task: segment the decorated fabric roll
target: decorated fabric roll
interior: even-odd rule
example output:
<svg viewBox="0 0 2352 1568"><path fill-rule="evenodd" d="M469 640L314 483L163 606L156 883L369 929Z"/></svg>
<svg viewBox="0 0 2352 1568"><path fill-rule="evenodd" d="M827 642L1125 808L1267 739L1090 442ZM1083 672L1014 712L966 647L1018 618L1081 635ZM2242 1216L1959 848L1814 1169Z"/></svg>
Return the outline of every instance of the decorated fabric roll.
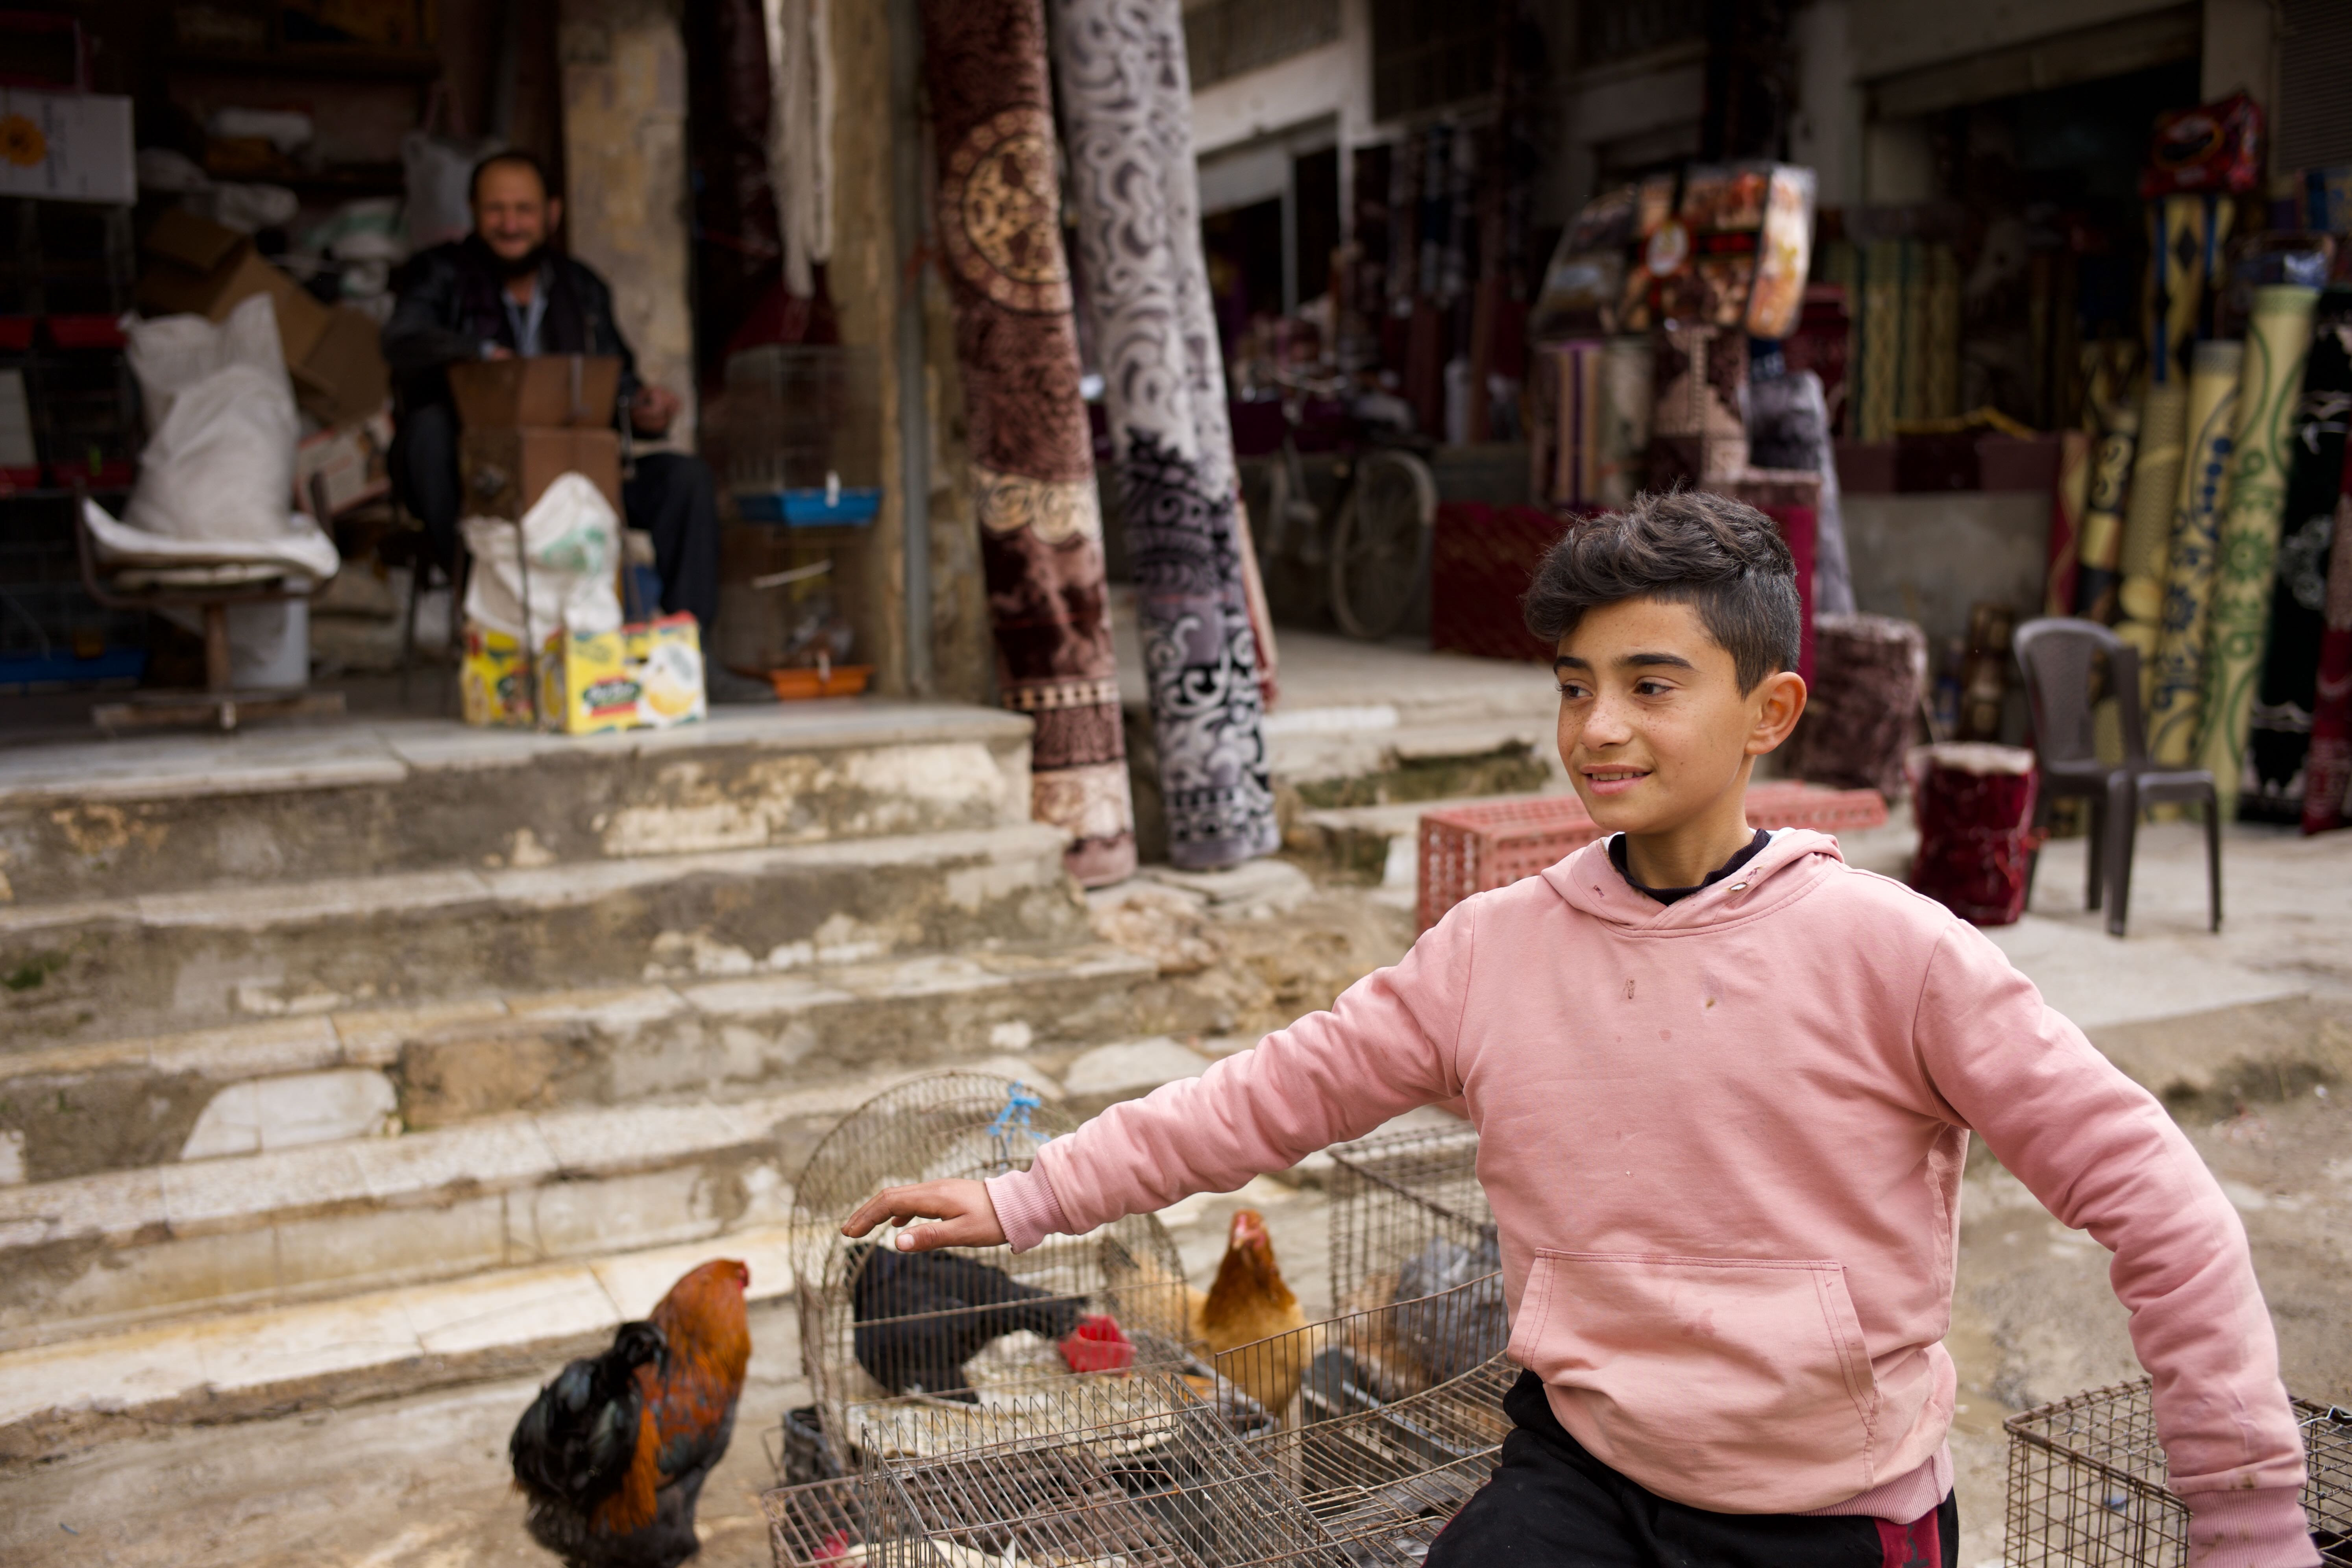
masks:
<svg viewBox="0 0 2352 1568"><path fill-rule="evenodd" d="M2256 683L2261 670L2289 470L2289 441L2309 348L2316 289L2291 285L2270 285L2254 290L2233 440L2229 501L2217 535L2215 584L2210 609L2204 713L2197 757L2213 773L2224 819L2235 815Z"/></svg>
<svg viewBox="0 0 2352 1568"><path fill-rule="evenodd" d="M1654 399L1654 350L1648 334L1615 336L1605 341L1598 378L1596 429L1596 503L1612 510L1628 505L1643 486Z"/></svg>
<svg viewBox="0 0 2352 1568"><path fill-rule="evenodd" d="M1814 667L1807 709L1791 740L1789 766L1794 775L1812 783L1876 789L1893 799L1905 788L1904 758L1910 742L1927 678L1927 652L1925 633L1912 622L1870 614L1817 616L1814 626Z"/></svg>
<svg viewBox="0 0 2352 1568"><path fill-rule="evenodd" d="M1170 858L1179 868L1213 869L1271 852L1280 842L1261 722L1273 649L1236 479L1222 359L1202 246L1182 13L1178 0L1052 0L1053 50L1068 152L1076 230L1119 479L1121 518L1137 592L1137 613Z"/></svg>
<svg viewBox="0 0 2352 1568"><path fill-rule="evenodd" d="M2138 433L2138 410L2126 401L2105 410L2093 461L2088 496L2078 542L2080 568L2076 592L2076 615L2108 624L2116 618L2124 529L2124 519Z"/></svg>
<svg viewBox="0 0 2352 1568"><path fill-rule="evenodd" d="M2080 572L2079 534L2087 500L2095 444L2087 431L2070 430L2061 433L2058 471L2053 488L2043 614L2055 617L2073 615Z"/></svg>
<svg viewBox="0 0 2352 1568"><path fill-rule="evenodd" d="M2289 440L2290 469L2270 604L2266 649L2251 712L2240 818L2295 826L2303 819L2305 793L2304 773L2311 734L2330 564L2341 486L2347 413L2352 414L2352 290L2330 289L2319 300L2302 392Z"/></svg>
<svg viewBox="0 0 2352 1568"><path fill-rule="evenodd" d="M2235 203L2217 193L2168 195L2148 205L2149 247L2147 340L2163 352L2151 353L2150 376L2156 385L2186 381L2191 372L2192 345L2207 294L2221 269L2223 244L2228 239L2235 214Z"/></svg>
<svg viewBox="0 0 2352 1568"><path fill-rule="evenodd" d="M1123 880L1136 867L1133 813L1108 619L1101 524L1072 307L1072 279L1061 242L1057 158L1040 0L923 0L924 59L937 150L937 218L954 317L1001 701L1035 720L1032 748L1033 815L1072 834L1066 865L1082 885Z"/></svg>
<svg viewBox="0 0 2352 1568"><path fill-rule="evenodd" d="M2162 383L2150 380L2142 398L2137 445L2120 548L2117 632L2141 652L2144 687L2153 666L2161 612L2165 567L2180 469L2184 458L2189 400L2188 384L2178 376Z"/></svg>
<svg viewBox="0 0 2352 1568"><path fill-rule="evenodd" d="M1964 919L1982 926L2014 923L2022 914L2028 895L2028 870L2035 841L2032 826L2038 781L2032 751L1979 742L1950 742L1926 747L1917 760L1914 811L1921 839L1910 885Z"/></svg>
<svg viewBox="0 0 2352 1568"><path fill-rule="evenodd" d="M2352 791L2352 545L2334 550L2327 578L2324 626L2315 679L2312 727L2305 766L2302 830L2309 835L2344 826L2347 819L2347 791ZM2342 542L2352 528L2352 445L2347 445L2346 467L2334 515L2334 537Z"/></svg>
<svg viewBox="0 0 2352 1568"><path fill-rule="evenodd" d="M2214 582L2215 549L2221 511L2225 506L2244 345L2235 341L2199 342L2193 352L2187 444L2169 536L2156 662L2147 681L2149 748L2154 760L2170 766L2187 765L2194 754L2202 713L2210 605Z"/></svg>

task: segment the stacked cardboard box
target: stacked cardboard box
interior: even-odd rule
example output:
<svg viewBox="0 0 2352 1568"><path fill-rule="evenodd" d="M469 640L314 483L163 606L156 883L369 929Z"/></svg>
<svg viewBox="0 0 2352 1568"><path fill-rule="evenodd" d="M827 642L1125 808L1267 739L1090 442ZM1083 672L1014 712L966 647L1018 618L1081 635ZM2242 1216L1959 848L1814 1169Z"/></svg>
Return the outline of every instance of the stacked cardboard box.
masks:
<svg viewBox="0 0 2352 1568"><path fill-rule="evenodd" d="M247 236L174 208L160 215L142 242L150 260L135 289L136 302L150 315L193 313L218 323L245 300L259 292L271 297L283 355L303 406L325 425L344 426L365 420L383 407L389 395L389 374L381 353L379 328L370 317L350 307L324 305L291 277L262 258Z"/></svg>
<svg viewBox="0 0 2352 1568"><path fill-rule="evenodd" d="M595 484L617 514L621 512L619 437L614 424L621 362L611 356L558 355L462 363L450 366L449 379L461 426L459 461L464 510L467 515L520 519L556 478L577 471Z"/></svg>

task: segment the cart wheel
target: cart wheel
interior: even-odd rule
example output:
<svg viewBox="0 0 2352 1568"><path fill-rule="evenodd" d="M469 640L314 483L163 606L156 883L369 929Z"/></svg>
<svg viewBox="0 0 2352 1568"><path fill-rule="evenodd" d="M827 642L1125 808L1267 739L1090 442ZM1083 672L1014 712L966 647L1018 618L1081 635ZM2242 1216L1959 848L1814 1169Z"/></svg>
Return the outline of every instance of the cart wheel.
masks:
<svg viewBox="0 0 2352 1568"><path fill-rule="evenodd" d="M1343 631L1365 641L1384 638L1402 624L1423 587L1429 568L1438 491L1430 468L1408 452L1382 450L1367 455L1358 463L1356 479L1341 504L1333 525L1329 587L1332 610Z"/></svg>

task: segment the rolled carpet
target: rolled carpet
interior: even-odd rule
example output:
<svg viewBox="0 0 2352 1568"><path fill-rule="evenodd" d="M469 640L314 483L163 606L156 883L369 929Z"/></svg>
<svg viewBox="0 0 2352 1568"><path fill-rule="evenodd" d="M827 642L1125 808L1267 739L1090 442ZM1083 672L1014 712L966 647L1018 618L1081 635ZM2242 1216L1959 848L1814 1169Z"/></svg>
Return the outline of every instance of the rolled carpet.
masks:
<svg viewBox="0 0 2352 1568"><path fill-rule="evenodd" d="M2347 824L2347 789L2352 789L2352 544L2334 550L2327 578L2324 625L2315 680L2312 727L2305 773L2303 832L2310 834L2339 828ZM2352 527L2352 443L2347 443L2347 463L2334 515L2334 536L2341 542Z"/></svg>
<svg viewBox="0 0 2352 1568"><path fill-rule="evenodd" d="M2290 463L2289 438L2308 354L2317 289L2294 285L2268 285L2254 290L2233 440L2229 502L2218 531L2202 728L2196 756L2214 775L2222 816L2234 816L2241 787L2255 685L2261 671Z"/></svg>
<svg viewBox="0 0 2352 1568"><path fill-rule="evenodd" d="M2171 521L2155 668L2147 683L2149 748L2154 760L2171 766L2186 766L2195 752L2203 704L2209 613L2214 579L2216 536L2229 491L2229 470L2245 345L2235 341L2197 343L2193 353L2186 453Z"/></svg>
<svg viewBox="0 0 2352 1568"><path fill-rule="evenodd" d="M2117 632L2141 653L2145 706L2159 632L2165 572L2174 507L2185 451L2189 400L2188 382L2177 375L2165 382L2150 381L2141 401L2138 440L2121 541Z"/></svg>
<svg viewBox="0 0 2352 1568"><path fill-rule="evenodd" d="M1905 790L1904 763L1913 737L1927 675L1927 649L1925 633L1915 624L1889 616L1858 614L1818 616L1814 628L1814 674L1807 710L1790 742L1790 768L1793 775L1814 783L1875 789L1894 799Z"/></svg>

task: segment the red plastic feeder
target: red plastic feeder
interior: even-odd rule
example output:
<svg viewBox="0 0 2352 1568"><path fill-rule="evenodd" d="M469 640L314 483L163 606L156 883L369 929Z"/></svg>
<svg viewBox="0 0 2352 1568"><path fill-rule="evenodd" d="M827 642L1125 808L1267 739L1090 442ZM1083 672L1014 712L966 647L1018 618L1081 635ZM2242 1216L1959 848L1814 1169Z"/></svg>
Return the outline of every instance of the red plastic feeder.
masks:
<svg viewBox="0 0 2352 1568"><path fill-rule="evenodd" d="M1134 1365L1136 1349L1113 1318L1103 1315L1082 1316L1076 1330L1059 1342L1058 1348L1073 1373L1125 1372Z"/></svg>

